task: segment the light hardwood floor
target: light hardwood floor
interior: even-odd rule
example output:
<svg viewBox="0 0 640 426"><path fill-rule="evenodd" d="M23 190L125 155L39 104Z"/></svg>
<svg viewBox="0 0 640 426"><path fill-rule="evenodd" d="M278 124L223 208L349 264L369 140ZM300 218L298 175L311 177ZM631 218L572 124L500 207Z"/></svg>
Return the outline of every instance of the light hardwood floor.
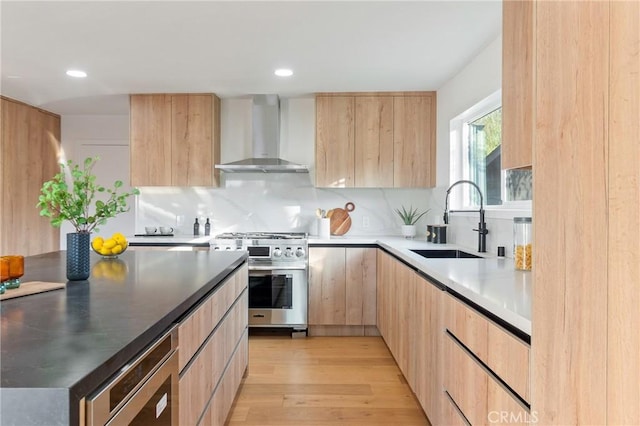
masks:
<svg viewBox="0 0 640 426"><path fill-rule="evenodd" d="M248 371L227 421L227 425L394 425L430 425L383 341L381 337L311 337L299 339L270 336L249 336L249 364Z"/></svg>

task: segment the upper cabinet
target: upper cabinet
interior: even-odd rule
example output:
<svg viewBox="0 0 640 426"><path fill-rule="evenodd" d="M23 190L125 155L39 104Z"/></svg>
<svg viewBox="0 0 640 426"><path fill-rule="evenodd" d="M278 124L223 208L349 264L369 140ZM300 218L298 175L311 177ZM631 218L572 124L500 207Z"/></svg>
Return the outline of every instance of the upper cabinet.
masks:
<svg viewBox="0 0 640 426"><path fill-rule="evenodd" d="M316 187L394 187L399 188L435 186L436 120L436 92L408 92L404 93L325 93L316 95Z"/></svg>
<svg viewBox="0 0 640 426"><path fill-rule="evenodd" d="M59 116L14 100L2 97L0 101L1 118L0 159L1 168L0 179L1 194L0 199L0 236L0 253L7 254L35 255L59 249L59 230L51 226L49 218L39 216L39 210L35 206L38 200L43 183L51 179L59 170L59 163L61 125Z"/></svg>
<svg viewBox="0 0 640 426"><path fill-rule="evenodd" d="M535 111L534 85L535 77L535 39L534 34L535 2L531 0L503 1L503 55L502 78L502 169L530 168L532 164L532 142L534 133Z"/></svg>
<svg viewBox="0 0 640 426"><path fill-rule="evenodd" d="M316 96L316 186L323 187L354 187L355 142L354 137L354 96Z"/></svg>
<svg viewBox="0 0 640 426"><path fill-rule="evenodd" d="M153 94L149 95L130 95L130 111L131 186L218 186L218 177L213 165L220 158L220 99L212 94Z"/></svg>
<svg viewBox="0 0 640 426"><path fill-rule="evenodd" d="M436 155L436 94L433 92L426 95L416 95L394 96L393 101L393 138L394 188L412 188L435 187Z"/></svg>

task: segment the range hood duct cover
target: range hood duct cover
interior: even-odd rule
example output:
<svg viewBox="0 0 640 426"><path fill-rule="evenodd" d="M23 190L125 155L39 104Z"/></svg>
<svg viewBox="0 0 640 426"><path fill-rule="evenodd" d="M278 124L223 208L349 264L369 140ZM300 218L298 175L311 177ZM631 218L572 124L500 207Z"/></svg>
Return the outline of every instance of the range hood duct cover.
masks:
<svg viewBox="0 0 640 426"><path fill-rule="evenodd" d="M280 103L277 95L253 95L252 116L253 140L252 145L252 158L223 164L215 165L215 168L225 172L232 172L285 173L308 173L308 166L293 163L279 158L279 147Z"/></svg>

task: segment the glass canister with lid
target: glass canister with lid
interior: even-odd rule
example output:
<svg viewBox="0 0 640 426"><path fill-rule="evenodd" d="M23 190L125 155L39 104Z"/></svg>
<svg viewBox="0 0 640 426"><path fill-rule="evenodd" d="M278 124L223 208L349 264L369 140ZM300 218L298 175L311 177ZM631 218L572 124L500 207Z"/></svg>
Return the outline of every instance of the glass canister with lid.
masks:
<svg viewBox="0 0 640 426"><path fill-rule="evenodd" d="M531 270L532 266L532 217L514 217L513 221L514 223L514 236L514 262L516 270Z"/></svg>

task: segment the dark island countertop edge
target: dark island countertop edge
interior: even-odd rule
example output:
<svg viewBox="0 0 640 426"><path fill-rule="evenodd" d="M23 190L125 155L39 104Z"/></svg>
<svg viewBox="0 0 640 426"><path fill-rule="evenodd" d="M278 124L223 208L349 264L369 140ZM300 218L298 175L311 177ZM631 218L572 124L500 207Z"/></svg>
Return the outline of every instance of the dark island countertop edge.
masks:
<svg viewBox="0 0 640 426"><path fill-rule="evenodd" d="M191 308L198 304L200 300L213 291L231 274L247 260L249 254L246 254L231 264L225 269L208 281L208 283L195 292L182 303L178 305L168 314L152 326L99 367L70 388L71 403L77 410L78 402L89 393L118 373L123 366L155 341L190 312Z"/></svg>

